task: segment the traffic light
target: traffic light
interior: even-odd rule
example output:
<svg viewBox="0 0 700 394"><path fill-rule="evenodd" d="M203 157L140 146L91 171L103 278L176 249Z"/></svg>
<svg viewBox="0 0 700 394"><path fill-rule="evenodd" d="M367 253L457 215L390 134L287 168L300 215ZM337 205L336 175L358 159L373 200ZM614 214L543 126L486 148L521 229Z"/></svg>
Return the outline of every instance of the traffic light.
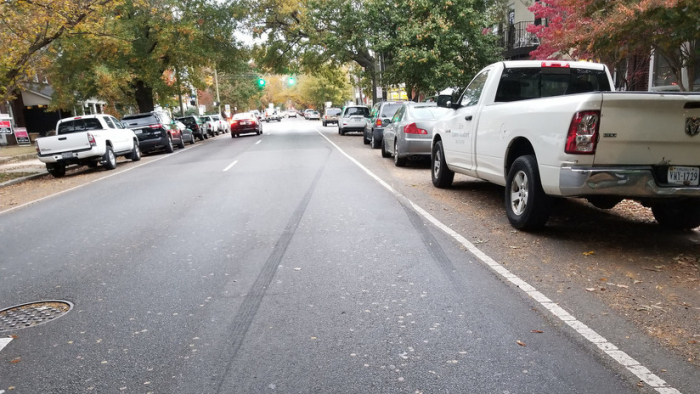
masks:
<svg viewBox="0 0 700 394"><path fill-rule="evenodd" d="M259 89L263 89L265 87L266 81L262 78L258 78L257 83Z"/></svg>
<svg viewBox="0 0 700 394"><path fill-rule="evenodd" d="M296 82L294 77L292 76L291 75L288 79L288 85L291 86L295 84L295 82Z"/></svg>

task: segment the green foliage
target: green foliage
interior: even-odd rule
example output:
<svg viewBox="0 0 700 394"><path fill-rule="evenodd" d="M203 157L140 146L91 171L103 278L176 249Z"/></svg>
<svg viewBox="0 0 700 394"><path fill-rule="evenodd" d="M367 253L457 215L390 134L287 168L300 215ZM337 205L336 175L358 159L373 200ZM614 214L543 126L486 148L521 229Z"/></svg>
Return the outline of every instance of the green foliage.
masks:
<svg viewBox="0 0 700 394"><path fill-rule="evenodd" d="M52 81L58 94L55 98L57 106L68 106L72 102L90 97L96 97L129 105L136 105L141 112L152 110L156 100L167 103L175 94L188 92L193 88L204 89L205 67L217 67L223 71L241 69L239 63L244 60L236 55L241 54L232 36L235 25L229 9L217 3L204 0L127 0L107 17L100 29L89 34L66 37L58 42ZM73 92L79 92L77 98Z"/></svg>

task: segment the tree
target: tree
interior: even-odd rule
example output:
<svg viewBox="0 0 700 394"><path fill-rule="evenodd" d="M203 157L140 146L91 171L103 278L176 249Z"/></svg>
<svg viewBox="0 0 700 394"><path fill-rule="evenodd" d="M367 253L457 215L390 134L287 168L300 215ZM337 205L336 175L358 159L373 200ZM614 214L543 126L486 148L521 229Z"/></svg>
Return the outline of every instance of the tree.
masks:
<svg viewBox="0 0 700 394"><path fill-rule="evenodd" d="M548 22L547 26L530 26L527 30L538 35L542 44L530 55L540 59L553 57L570 56L575 59L582 58L592 58L611 63L615 63L632 55L651 51L664 57L668 62L682 91L694 90L695 71L700 60L700 3L695 0L647 0L643 1L629 0L608 1L600 0L543 0L530 8L538 18L547 18ZM682 71L685 67L688 73L689 85L682 84Z"/></svg>
<svg viewBox="0 0 700 394"><path fill-rule="evenodd" d="M70 35L84 34L97 24L105 13L109 13L119 2L115 0L7 0L0 3L0 73L0 97L3 101L10 98L20 80L31 77L49 64L49 58L45 56L50 45L60 38Z"/></svg>
<svg viewBox="0 0 700 394"><path fill-rule="evenodd" d="M88 35L69 37L60 41L56 55L56 62L59 66L54 69L52 80L57 93L57 104L63 105L89 97L102 97L109 100L137 106L140 112L146 112L154 109L156 97L159 101L167 102L175 95L205 88L204 70L212 66L224 72L240 70L246 59L233 38L235 22L232 18L232 10L227 6L204 0L125 0L105 22L101 30Z"/></svg>

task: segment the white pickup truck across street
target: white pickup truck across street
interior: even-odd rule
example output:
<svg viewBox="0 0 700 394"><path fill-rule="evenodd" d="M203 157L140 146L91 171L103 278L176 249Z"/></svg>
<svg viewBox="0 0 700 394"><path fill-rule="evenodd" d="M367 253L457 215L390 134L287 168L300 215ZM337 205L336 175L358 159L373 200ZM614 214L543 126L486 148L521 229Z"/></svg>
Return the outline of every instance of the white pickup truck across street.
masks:
<svg viewBox="0 0 700 394"><path fill-rule="evenodd" d="M47 171L55 177L61 177L65 175L66 166L71 164L86 165L94 167L101 163L107 170L116 168L116 156L123 156L134 161L141 160L141 155L137 137L132 130L124 127L122 123L110 115L100 114L67 118L59 120L56 127L56 135L38 138L35 142L39 160L46 163Z"/></svg>
<svg viewBox="0 0 700 394"><path fill-rule="evenodd" d="M541 228L546 224L554 197L583 197L596 207L610 209L623 199L634 199L651 208L658 224L673 229L688 229L700 226L700 95L691 93L611 92L612 80L606 66L594 63L575 62L508 61L493 64L480 71L460 96L449 89L439 95L438 105L453 109L438 122L433 130L431 175L435 187L450 187L455 172L505 186L505 206L508 219L514 227L525 230Z"/></svg>

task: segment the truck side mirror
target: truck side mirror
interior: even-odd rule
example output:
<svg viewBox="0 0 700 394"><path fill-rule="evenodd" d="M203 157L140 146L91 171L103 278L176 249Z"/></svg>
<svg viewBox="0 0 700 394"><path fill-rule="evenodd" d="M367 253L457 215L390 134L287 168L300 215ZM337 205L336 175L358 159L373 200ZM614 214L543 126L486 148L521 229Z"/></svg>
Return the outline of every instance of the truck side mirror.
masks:
<svg viewBox="0 0 700 394"><path fill-rule="evenodd" d="M454 105L459 101L459 92L460 94L459 88L446 88L438 94L437 101L437 106L444 108L451 108L453 109L458 108L458 105Z"/></svg>

